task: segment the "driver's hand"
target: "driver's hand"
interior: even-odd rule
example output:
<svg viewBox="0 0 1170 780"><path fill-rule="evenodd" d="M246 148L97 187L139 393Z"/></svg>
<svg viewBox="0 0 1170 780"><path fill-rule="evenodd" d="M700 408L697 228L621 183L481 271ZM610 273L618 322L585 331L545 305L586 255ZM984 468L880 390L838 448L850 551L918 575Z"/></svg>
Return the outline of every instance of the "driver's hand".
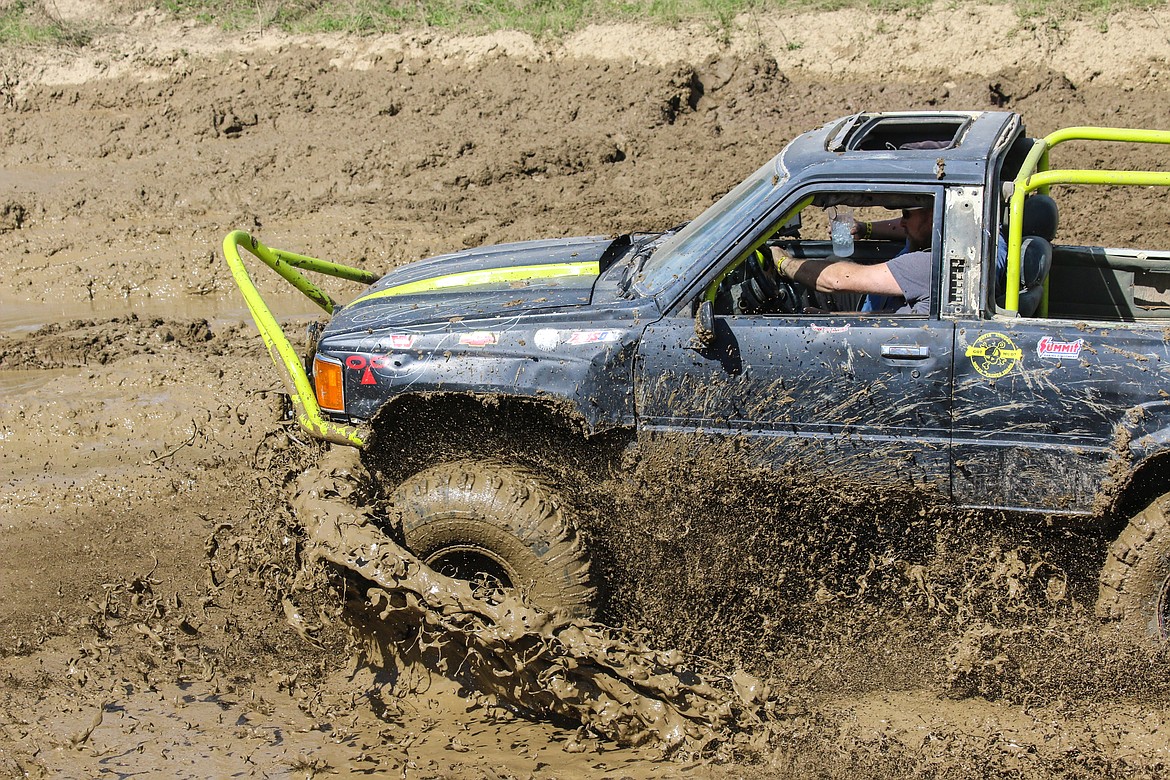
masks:
<svg viewBox="0 0 1170 780"><path fill-rule="evenodd" d="M772 245L768 247L770 251L772 269L779 273L779 266L785 259L791 259L791 256L780 247L775 245Z"/></svg>
<svg viewBox="0 0 1170 780"><path fill-rule="evenodd" d="M790 278L783 272L782 265L785 262L794 258L778 246L770 246L773 267L775 272L780 279L785 280Z"/></svg>

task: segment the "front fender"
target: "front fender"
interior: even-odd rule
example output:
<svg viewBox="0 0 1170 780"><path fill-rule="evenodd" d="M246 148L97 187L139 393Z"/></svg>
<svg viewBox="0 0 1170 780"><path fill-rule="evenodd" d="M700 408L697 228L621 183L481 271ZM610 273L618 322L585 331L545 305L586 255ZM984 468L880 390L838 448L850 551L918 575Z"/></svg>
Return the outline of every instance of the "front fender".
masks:
<svg viewBox="0 0 1170 780"><path fill-rule="evenodd" d="M350 420L371 420L403 395L458 394L528 398L572 410L590 434L634 423L635 408L632 387L633 364L640 332L609 322L606 327L548 327L503 331L475 330L368 338L349 344L336 341L318 350L342 364L346 414Z"/></svg>

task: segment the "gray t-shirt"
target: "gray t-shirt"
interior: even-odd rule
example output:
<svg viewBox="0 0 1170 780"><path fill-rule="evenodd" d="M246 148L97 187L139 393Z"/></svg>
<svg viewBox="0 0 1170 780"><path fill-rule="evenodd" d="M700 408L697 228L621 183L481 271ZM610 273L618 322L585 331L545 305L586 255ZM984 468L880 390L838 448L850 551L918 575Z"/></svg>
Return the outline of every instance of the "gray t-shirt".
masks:
<svg viewBox="0 0 1170 780"><path fill-rule="evenodd" d="M932 272L932 253L929 249L902 254L889 260L887 266L902 291L905 303L896 313L903 314L908 313L925 315L930 313Z"/></svg>

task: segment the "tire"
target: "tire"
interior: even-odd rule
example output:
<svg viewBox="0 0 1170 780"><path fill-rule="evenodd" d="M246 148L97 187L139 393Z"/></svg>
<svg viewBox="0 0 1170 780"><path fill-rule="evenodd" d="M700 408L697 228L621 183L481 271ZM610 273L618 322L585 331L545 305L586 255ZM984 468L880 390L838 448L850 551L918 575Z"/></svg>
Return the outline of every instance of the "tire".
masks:
<svg viewBox="0 0 1170 780"><path fill-rule="evenodd" d="M1118 621L1124 633L1136 641L1159 642L1167 640L1170 627L1170 493L1159 497L1132 519L1110 547L1105 565L1102 570L1096 612L1101 617Z"/></svg>
<svg viewBox="0 0 1170 780"><path fill-rule="evenodd" d="M592 617L595 588L590 584L588 554L580 537L566 517L554 492L529 472L489 461L469 461L437 466L421 472L403 482L391 497L391 509L399 515L406 548L440 573L475 583L485 580L491 585L518 590L527 601L543 610L575 617Z"/></svg>

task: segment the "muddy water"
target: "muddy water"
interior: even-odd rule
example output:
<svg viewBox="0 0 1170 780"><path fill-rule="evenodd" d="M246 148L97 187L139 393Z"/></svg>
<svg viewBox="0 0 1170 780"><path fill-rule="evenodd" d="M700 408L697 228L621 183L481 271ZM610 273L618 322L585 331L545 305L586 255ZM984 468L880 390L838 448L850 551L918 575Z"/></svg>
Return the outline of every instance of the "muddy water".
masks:
<svg viewBox="0 0 1170 780"><path fill-rule="evenodd" d="M723 605L717 631L695 630L708 606L673 580L640 585L669 599L671 608L643 601L641 619L662 622L643 633L550 616L508 597L482 602L467 585L432 572L391 539L390 521L361 504L372 490L353 452L334 451L293 483L293 509L307 533L304 577L322 560L345 573L351 623L365 639L365 661L397 678L441 674L494 703L534 717L579 725L579 733L646 747L677 760L736 761L798 776L814 766L867 767L880 776L937 761L959 776L997 766L1085 777L1151 771L1170 758L1170 746L1163 741L1166 655L1132 645L1102 630L1070 587L1077 576L1061 566L1059 535L1009 547L991 522L971 519L920 565L901 558L870 566L844 592L827 590L834 565L825 559L816 564L822 579L803 596L767 609L748 599L744 614L770 613L788 635L755 627L755 636L770 652L758 653ZM686 576L702 588L726 587L725 572L716 580L692 565ZM1091 716L1072 703L1108 689L1115 700L1098 702ZM1110 748L1097 745L1098 716L1111 725ZM993 760L984 751L1000 743L1004 753ZM307 627L298 611L290 619L303 632ZM624 514L623 523L636 525L636 511ZM635 591L638 578L627 576L623 584ZM767 670L766 680L744 669ZM844 749L849 759L827 759Z"/></svg>
<svg viewBox="0 0 1170 780"><path fill-rule="evenodd" d="M133 314L141 318L201 319L222 323L246 321L250 316L238 293L213 295L159 294L146 298L138 296L96 299L58 298L35 302L11 295L11 290L0 290L0 332L25 335L47 324L73 320L93 320L107 317L113 314ZM321 310L299 293L282 292L266 296L266 303L285 320L309 319L321 315Z"/></svg>

